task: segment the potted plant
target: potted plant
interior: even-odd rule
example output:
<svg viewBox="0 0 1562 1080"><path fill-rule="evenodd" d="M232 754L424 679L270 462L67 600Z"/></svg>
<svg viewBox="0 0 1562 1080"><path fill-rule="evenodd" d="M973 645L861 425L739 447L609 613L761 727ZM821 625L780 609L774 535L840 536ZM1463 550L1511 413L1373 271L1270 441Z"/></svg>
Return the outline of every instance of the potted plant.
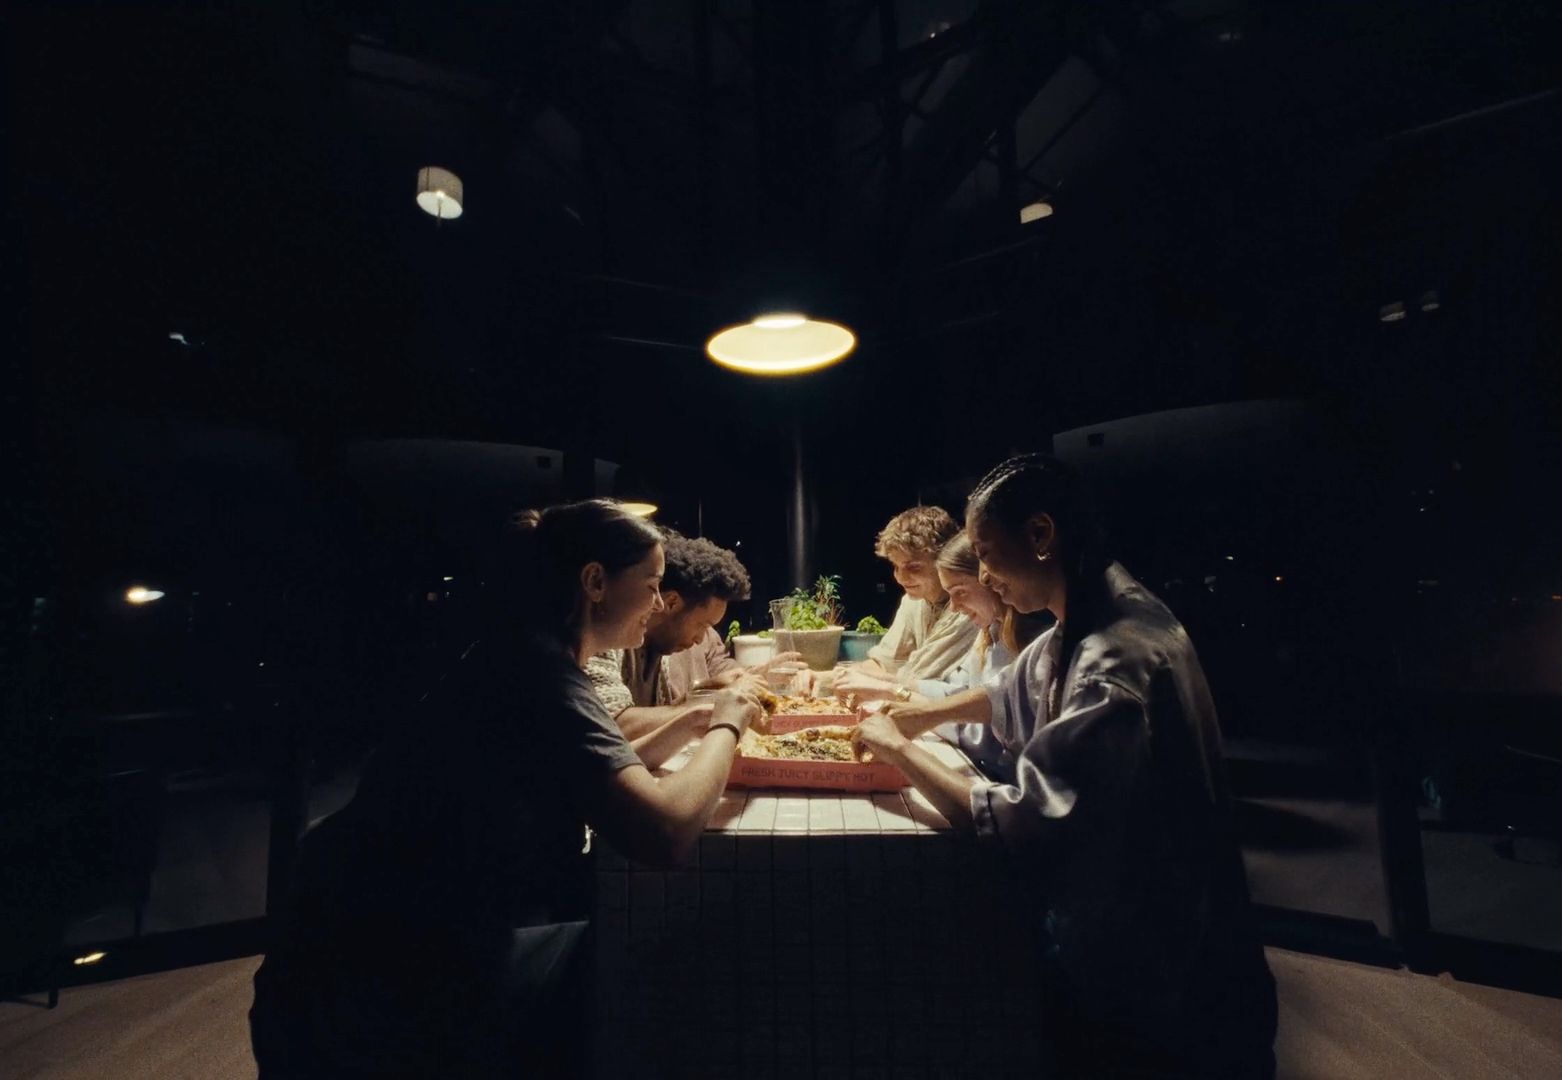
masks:
<svg viewBox="0 0 1562 1080"><path fill-rule="evenodd" d="M742 634L739 620L731 620L725 640L732 650L733 658L744 667L753 668L771 659L774 654L774 642L771 631L766 630L751 634Z"/></svg>
<svg viewBox="0 0 1562 1080"><path fill-rule="evenodd" d="M839 578L835 574L818 577L812 589L798 588L778 604L780 623L774 634L780 651L797 651L810 669L829 670L834 666L844 628L842 624L843 612L838 589Z"/></svg>
<svg viewBox="0 0 1562 1080"><path fill-rule="evenodd" d="M842 635L840 659L847 662L854 662L866 660L870 649L877 645L887 631L885 627L871 614L861 619L854 630L846 632Z"/></svg>

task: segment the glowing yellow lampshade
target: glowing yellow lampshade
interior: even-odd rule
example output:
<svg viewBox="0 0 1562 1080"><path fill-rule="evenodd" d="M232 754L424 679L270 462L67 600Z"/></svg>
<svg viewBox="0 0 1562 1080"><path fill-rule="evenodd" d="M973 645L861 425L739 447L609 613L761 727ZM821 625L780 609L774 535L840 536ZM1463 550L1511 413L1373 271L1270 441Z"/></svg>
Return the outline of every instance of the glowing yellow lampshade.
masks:
<svg viewBox="0 0 1562 1080"><path fill-rule="evenodd" d="M107 954L101 951L95 951L72 959L73 966L87 966L95 964L99 962L105 958Z"/></svg>
<svg viewBox="0 0 1562 1080"><path fill-rule="evenodd" d="M136 605L146 604L163 598L165 593L159 590L151 589L139 585L128 588L125 594L125 600L129 603Z"/></svg>
<svg viewBox="0 0 1562 1080"><path fill-rule="evenodd" d="M654 504L646 502L620 502L620 506L627 512L633 515L641 517L649 517L655 514L659 508Z"/></svg>
<svg viewBox="0 0 1562 1080"><path fill-rule="evenodd" d="M761 315L748 323L725 328L711 337L706 346L707 356L720 365L750 374L779 376L805 373L825 367L844 359L856 346L856 337L849 329L836 323L810 319L801 313L780 312Z"/></svg>
<svg viewBox="0 0 1562 1080"><path fill-rule="evenodd" d="M419 207L429 214L441 220L448 220L460 217L463 212L464 189L462 181L453 173L443 168L430 166L419 170L416 199Z"/></svg>

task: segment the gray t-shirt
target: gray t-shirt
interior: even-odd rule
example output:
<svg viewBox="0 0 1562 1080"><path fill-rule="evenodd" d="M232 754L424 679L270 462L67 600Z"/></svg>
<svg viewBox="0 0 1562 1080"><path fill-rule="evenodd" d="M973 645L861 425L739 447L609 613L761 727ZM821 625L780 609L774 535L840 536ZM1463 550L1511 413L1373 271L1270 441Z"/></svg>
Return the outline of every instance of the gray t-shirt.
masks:
<svg viewBox="0 0 1562 1080"><path fill-rule="evenodd" d="M570 657L558 644L512 638L473 645L425 702L411 712L371 759L353 802L305 836L290 901L278 921L276 939L256 979L256 1047L291 1076L293 1058L315 1065L309 1075L465 1075L456 1057L529 1042L526 1026L547 1023L523 989L551 977L523 928L584 918L591 867L583 852L585 793L615 771L639 761Z"/></svg>
<svg viewBox="0 0 1562 1080"><path fill-rule="evenodd" d="M521 925L579 915L588 866L582 852L586 821L582 796L612 772L640 762L582 672L560 646L534 639L480 642L469 649L434 693L372 758L347 816L379 833L395 864L418 870L419 885L438 873L454 886L434 885L439 904Z"/></svg>

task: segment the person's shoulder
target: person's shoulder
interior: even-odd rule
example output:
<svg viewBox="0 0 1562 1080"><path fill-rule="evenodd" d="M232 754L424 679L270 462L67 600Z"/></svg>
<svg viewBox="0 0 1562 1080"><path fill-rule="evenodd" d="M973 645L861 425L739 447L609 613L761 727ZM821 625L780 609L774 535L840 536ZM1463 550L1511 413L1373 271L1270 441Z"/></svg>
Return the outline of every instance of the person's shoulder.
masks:
<svg viewBox="0 0 1562 1080"><path fill-rule="evenodd" d="M980 631L980 627L966 616L956 611L951 607L945 607L935 622L935 627L940 633L955 634L963 636L969 636L974 639Z"/></svg>
<svg viewBox="0 0 1562 1080"><path fill-rule="evenodd" d="M1092 626L1080 640L1073 668L1075 680L1111 683L1139 697L1148 698L1159 673L1182 666L1191 654L1191 643L1183 627L1166 605L1116 563L1106 573L1105 589L1098 600Z"/></svg>

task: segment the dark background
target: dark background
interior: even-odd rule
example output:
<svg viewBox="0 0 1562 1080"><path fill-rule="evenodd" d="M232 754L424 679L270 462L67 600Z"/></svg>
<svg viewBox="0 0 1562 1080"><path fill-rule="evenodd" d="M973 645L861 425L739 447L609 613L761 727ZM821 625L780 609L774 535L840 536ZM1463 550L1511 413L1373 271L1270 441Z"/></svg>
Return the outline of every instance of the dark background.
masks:
<svg viewBox="0 0 1562 1080"><path fill-rule="evenodd" d="M1054 448L1099 475L1123 561L1185 618L1205 658L1233 744L1312 748L1323 779L1359 800L1380 795L1386 731L1424 823L1444 813L1481 836L1552 835L1561 817L1545 798L1503 802L1515 765L1543 793L1557 749L1562 566L1555 537L1562 400L1562 17L1545 2L960 2L645 3L26 7L4 15L8 336L5 649L14 832L56 909L87 920L145 876L123 847L168 848L169 805L217 789L268 800L291 754L325 782L424 690L457 640L490 526L513 507L595 492L658 502L662 520L738 548L756 578L746 622L792 585L786 543L794 438L804 447L811 571L842 573L850 617L892 615L896 591L871 539L890 514L924 499L958 512L974 478L1013 450ZM716 368L701 353L710 331L777 304L847 321L862 342L848 362L800 380L760 381ZM413 204L423 165L450 167L465 182L465 216L438 224ZM1283 904L1328 909L1322 879L1306 879ZM121 805L141 807L139 840L109 828ZM1021 227L1017 208L1044 196L1057 213ZM138 581L168 594L141 609L121 598ZM141 793L102 789L103 777L141 776ZM1392 930L1375 899L1351 914ZM1505 935L1553 942L1554 923Z"/></svg>

